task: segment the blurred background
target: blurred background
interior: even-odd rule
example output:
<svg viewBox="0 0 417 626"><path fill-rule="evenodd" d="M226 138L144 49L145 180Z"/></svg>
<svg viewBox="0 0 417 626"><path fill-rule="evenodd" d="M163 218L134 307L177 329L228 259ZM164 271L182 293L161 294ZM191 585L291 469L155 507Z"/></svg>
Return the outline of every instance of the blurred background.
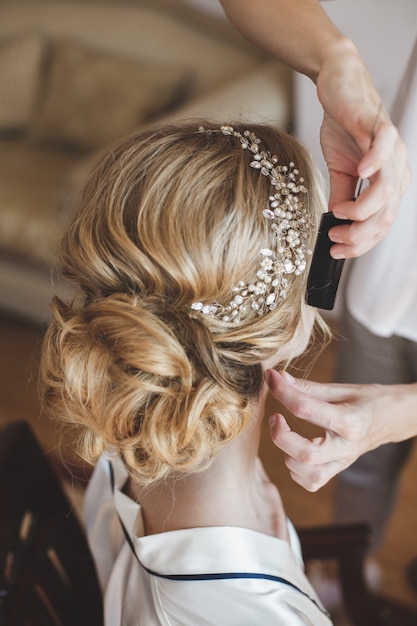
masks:
<svg viewBox="0 0 417 626"><path fill-rule="evenodd" d="M218 0L0 0L0 425L18 419L29 420L45 449L54 454L61 443L64 456L73 461L70 443L62 441L58 428L42 415L36 387L39 347L49 316L49 303L53 293L68 294L71 288L59 277L55 260L61 234L72 215L81 186L100 153L115 139L153 122L194 117L209 117L222 123L237 118L260 122L271 122L294 132L306 143L324 172L318 140L321 113L313 85L240 37L225 18ZM390 105L410 48L417 25L417 2L413 0L335 0L324 4L337 25L357 42L386 104ZM399 503L380 557L386 590L415 607L417 600L405 582L403 570L408 559L417 521L414 478L417 462L414 454L404 475ZM281 454L271 445L266 427L261 452L268 472L280 488L289 514L297 525L321 524L330 520L332 484L315 494L306 493L289 479ZM337 308L329 319L336 332L336 338L319 358L309 375L315 380L330 381L337 344ZM386 60L374 51L385 50ZM271 400L270 411L277 409Z"/></svg>
<svg viewBox="0 0 417 626"><path fill-rule="evenodd" d="M216 11L203 11L199 4L172 0L101 1L3 0L0 7L0 307L42 323L48 319L48 305L52 291L65 289L55 272L55 253L62 231L72 214L79 190L89 170L102 149L115 139L158 120L208 115L223 121L237 116L288 125L290 117L290 72L240 38L226 21L216 0L203 3Z"/></svg>

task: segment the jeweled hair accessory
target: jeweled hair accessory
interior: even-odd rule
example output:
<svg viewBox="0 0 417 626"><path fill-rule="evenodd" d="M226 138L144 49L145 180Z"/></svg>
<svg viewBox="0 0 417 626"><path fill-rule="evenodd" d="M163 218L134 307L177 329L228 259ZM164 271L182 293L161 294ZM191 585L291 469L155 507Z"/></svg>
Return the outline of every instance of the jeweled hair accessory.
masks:
<svg viewBox="0 0 417 626"><path fill-rule="evenodd" d="M269 177L273 191L268 199L267 207L262 210L264 218L271 223L271 246L260 250L260 267L252 282L240 281L233 289L234 297L228 304L195 302L191 304L191 309L227 322L239 323L241 319L256 311L259 316L276 309L279 300L286 298L288 285L287 274L302 274L306 267L306 256L312 253L308 246L308 239L313 223L312 218L299 194L308 193L303 184L304 178L298 178L299 172L292 162L287 165L278 165L278 157L265 150L260 150L260 139L252 132L246 129L242 134L229 125L213 130L199 127L198 132L209 134L222 134L236 137L240 142L243 149L254 154L249 166L259 171L262 175Z"/></svg>

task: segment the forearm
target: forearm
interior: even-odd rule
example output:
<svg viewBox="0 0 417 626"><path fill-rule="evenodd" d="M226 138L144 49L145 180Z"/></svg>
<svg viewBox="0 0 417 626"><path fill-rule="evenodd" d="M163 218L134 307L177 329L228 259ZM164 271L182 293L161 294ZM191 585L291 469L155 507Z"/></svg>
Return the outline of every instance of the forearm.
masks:
<svg viewBox="0 0 417 626"><path fill-rule="evenodd" d="M234 25L245 37L272 54L293 69L308 76L315 82L322 66L326 60L340 54L351 53L357 50L349 39L343 37L321 6L317 0L221 0L223 6L227 16Z"/></svg>

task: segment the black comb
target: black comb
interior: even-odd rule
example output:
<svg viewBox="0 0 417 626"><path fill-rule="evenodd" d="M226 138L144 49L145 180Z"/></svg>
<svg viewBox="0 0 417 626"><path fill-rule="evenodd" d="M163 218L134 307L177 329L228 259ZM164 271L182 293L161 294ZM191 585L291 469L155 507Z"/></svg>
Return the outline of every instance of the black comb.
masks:
<svg viewBox="0 0 417 626"><path fill-rule="evenodd" d="M333 244L328 235L329 230L336 225L346 224L350 224L352 220L344 219L339 219L334 216L332 212L327 212L322 215L309 273L307 287L306 300L308 304L321 309L332 310L334 307L335 299L345 260L345 259L333 259L330 254L330 249Z"/></svg>

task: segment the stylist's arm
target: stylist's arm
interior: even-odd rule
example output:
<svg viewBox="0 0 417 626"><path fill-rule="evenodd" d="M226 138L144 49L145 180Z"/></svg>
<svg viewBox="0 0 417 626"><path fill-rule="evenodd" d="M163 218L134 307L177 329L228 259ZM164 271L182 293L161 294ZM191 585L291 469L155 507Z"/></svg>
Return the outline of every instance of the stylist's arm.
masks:
<svg viewBox="0 0 417 626"><path fill-rule="evenodd" d="M285 453L285 461L292 477L296 482L309 491L317 491L339 472L347 467L363 454L385 443L402 441L417 435L417 383L406 385L367 385L323 384L294 378L287 373L268 370L267 380L271 393L295 416L323 428L323 435L308 439L295 432L281 413L270 416L271 435L275 445Z"/></svg>
<svg viewBox="0 0 417 626"><path fill-rule="evenodd" d="M396 216L400 200L410 181L406 149L387 113L380 105L380 99L362 58L352 41L341 34L322 8L318 0L220 0L228 18L245 37L270 53L296 71L306 75L316 84L318 98L323 108L324 116L321 131L321 145L330 175L330 192L329 207L337 217L353 220L351 224L336 226L328 234L334 243L330 253L337 258L357 257L372 248L388 231ZM356 202L352 201L358 177L369 178L370 184Z"/></svg>

